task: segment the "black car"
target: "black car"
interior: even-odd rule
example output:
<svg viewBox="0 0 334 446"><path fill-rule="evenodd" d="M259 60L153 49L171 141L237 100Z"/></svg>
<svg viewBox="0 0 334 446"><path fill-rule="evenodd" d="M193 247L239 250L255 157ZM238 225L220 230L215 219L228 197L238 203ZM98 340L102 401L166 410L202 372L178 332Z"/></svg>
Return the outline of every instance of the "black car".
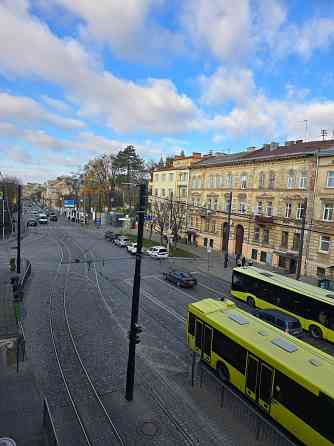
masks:
<svg viewBox="0 0 334 446"><path fill-rule="evenodd" d="M31 219L27 220L27 227L32 226L37 226L38 223L37 222L35 219Z"/></svg>
<svg viewBox="0 0 334 446"><path fill-rule="evenodd" d="M50 222L51 221L57 222L58 220L58 219L57 215L53 214L51 214L49 218Z"/></svg>
<svg viewBox="0 0 334 446"><path fill-rule="evenodd" d="M104 238L108 240L112 240L113 239L115 235L114 232L109 230L110 231L106 231L104 235Z"/></svg>
<svg viewBox="0 0 334 446"><path fill-rule="evenodd" d="M197 285L197 279L193 277L190 273L186 272L182 272L172 271L170 272L165 272L163 273L163 277L164 279L176 284L179 287L189 288L193 287Z"/></svg>
<svg viewBox="0 0 334 446"><path fill-rule="evenodd" d="M278 310L262 309L264 310L257 310L252 314L255 316L282 330L291 335L298 337L303 334L303 330L301 325L298 319Z"/></svg>

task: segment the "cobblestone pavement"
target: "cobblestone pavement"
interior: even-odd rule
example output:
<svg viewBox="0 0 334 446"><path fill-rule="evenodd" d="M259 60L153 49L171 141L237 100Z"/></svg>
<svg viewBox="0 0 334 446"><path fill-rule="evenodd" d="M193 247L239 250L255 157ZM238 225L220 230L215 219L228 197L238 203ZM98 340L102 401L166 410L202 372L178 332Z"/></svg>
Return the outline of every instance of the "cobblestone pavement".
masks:
<svg viewBox="0 0 334 446"><path fill-rule="evenodd" d="M203 386L191 387L191 359L185 340L185 316L187 303L203 297L227 295L229 290L229 280L208 274L194 262L178 261L177 266L194 272L198 278L198 288L189 290L181 290L162 280L162 273L168 264L145 257L142 264L142 288L140 308L140 322L144 328L137 350L137 356L134 401L130 403L124 399L124 392L128 345L127 335L129 324L134 259L123 249L117 247L104 240L103 230L85 228L61 220L57 223L36 229L23 242L24 255L32 260L33 273L27 292L27 302L28 314L25 325L29 357L34 366L36 378L43 392L47 397L54 417L55 425L63 445L82 444L78 440L77 424L56 363L49 332L49 299L60 257L59 240L69 249L74 258L94 262L72 264L67 288L68 315L74 339L81 357L110 415L126 445L235 445L284 446L288 444L269 429L263 437L257 440L252 413L246 415L241 411L242 405L230 396L222 409L217 398L217 385L206 379ZM74 391L81 393L81 407L88 407L90 402L82 392L82 388L79 382ZM57 282L65 280L65 276L60 276Z"/></svg>

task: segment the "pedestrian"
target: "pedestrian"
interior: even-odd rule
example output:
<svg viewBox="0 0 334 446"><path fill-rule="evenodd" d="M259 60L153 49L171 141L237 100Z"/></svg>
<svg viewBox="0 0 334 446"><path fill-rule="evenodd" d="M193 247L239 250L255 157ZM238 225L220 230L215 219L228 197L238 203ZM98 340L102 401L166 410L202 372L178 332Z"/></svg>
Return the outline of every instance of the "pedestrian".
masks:
<svg viewBox="0 0 334 446"><path fill-rule="evenodd" d="M224 268L227 268L228 266L229 259L228 258L228 254L229 253L225 252L224 257Z"/></svg>
<svg viewBox="0 0 334 446"><path fill-rule="evenodd" d="M243 256L241 262L242 266L244 267L246 264L246 260L245 256Z"/></svg>
<svg viewBox="0 0 334 446"><path fill-rule="evenodd" d="M240 256L240 254L236 254L235 262L237 266L239 266Z"/></svg>

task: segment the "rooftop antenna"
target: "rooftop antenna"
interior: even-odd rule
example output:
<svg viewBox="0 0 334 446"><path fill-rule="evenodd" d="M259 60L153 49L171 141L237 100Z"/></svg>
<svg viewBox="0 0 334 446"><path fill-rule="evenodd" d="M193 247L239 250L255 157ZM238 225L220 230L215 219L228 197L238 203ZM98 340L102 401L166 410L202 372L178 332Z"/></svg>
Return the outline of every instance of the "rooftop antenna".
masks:
<svg viewBox="0 0 334 446"><path fill-rule="evenodd" d="M321 129L321 134L323 142L324 141L328 133L329 132L325 129Z"/></svg>

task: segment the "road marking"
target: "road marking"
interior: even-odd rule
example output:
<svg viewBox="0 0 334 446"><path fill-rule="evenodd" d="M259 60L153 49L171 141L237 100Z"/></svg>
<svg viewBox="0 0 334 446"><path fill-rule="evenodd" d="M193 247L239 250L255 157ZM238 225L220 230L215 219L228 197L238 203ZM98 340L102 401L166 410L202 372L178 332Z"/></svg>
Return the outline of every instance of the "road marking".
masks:
<svg viewBox="0 0 334 446"><path fill-rule="evenodd" d="M162 278L157 277L153 277L154 279L159 281L163 283L165 285L171 288L179 293L184 294L187 298L191 298L194 301L198 300L198 298L193 298L191 295L171 284L167 281L160 279Z"/></svg>

